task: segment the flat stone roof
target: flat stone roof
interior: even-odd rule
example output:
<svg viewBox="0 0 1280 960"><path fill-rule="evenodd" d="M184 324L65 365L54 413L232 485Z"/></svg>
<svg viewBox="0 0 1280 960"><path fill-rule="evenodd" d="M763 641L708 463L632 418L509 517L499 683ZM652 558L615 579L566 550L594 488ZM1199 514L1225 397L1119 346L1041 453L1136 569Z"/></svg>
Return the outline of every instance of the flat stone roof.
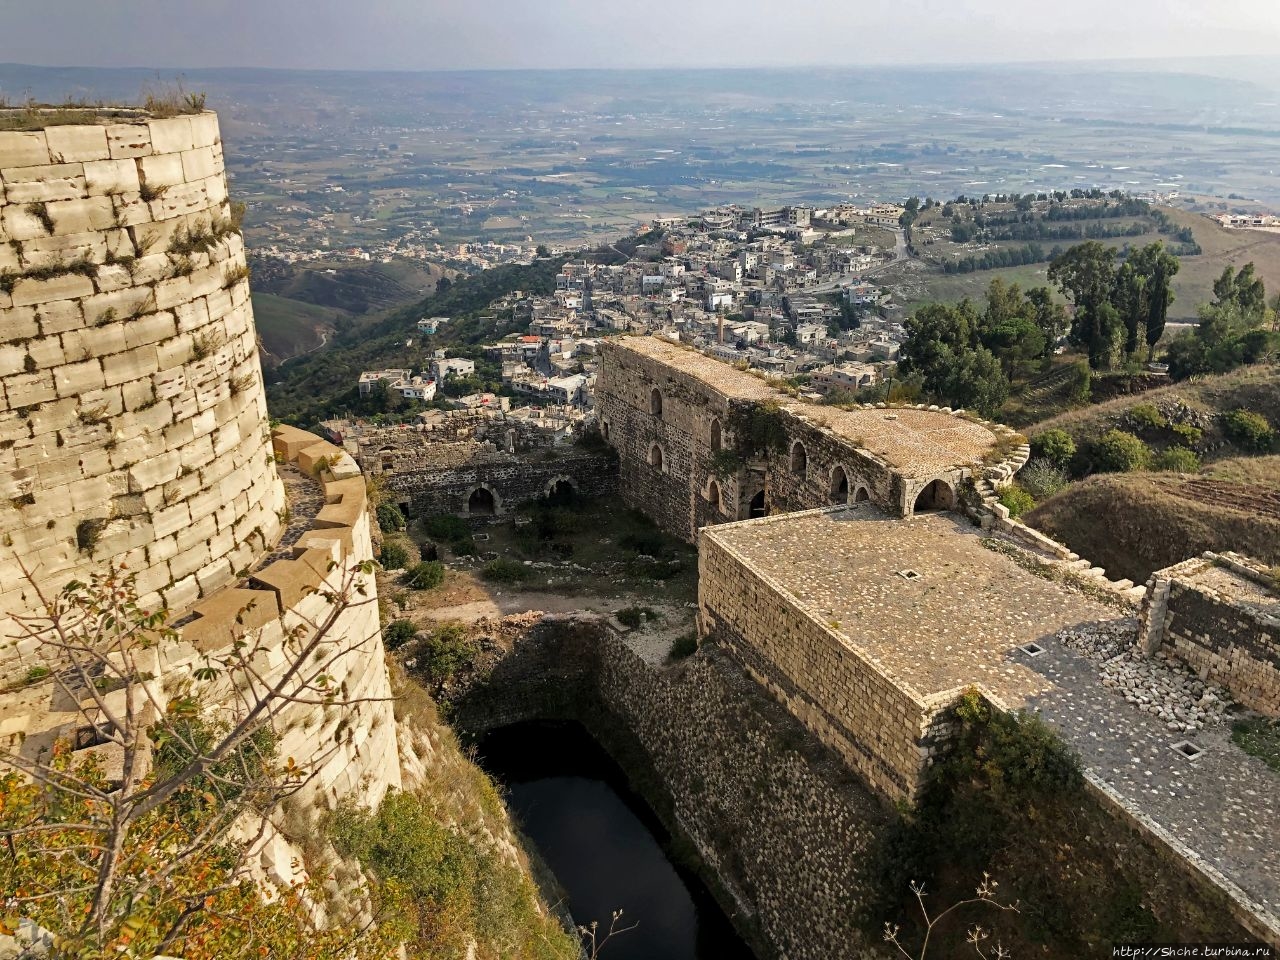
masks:
<svg viewBox="0 0 1280 960"><path fill-rule="evenodd" d="M942 410L911 407L870 407L848 410L795 399L759 377L662 337L625 337L611 342L617 347L657 361L695 379L728 399L777 402L779 406L798 416L803 416L871 453L908 476L926 478L953 468L980 463L997 442L997 435L986 426Z"/></svg>
<svg viewBox="0 0 1280 960"><path fill-rule="evenodd" d="M1051 686L1015 648L1032 641L1044 641L1065 627L1114 617L1114 610L1059 583L1043 579L982 544L983 533L954 514L922 514L906 520L892 516L867 502L849 507L797 513L705 528L702 534L746 561L752 571L899 683L925 698L979 683L1010 707L1020 707Z"/></svg>

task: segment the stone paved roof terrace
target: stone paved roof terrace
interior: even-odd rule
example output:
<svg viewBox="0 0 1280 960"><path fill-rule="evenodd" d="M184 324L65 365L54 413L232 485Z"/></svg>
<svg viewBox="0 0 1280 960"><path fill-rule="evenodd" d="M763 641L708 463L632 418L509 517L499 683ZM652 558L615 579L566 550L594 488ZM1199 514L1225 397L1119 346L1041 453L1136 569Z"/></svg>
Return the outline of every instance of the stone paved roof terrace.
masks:
<svg viewBox="0 0 1280 960"><path fill-rule="evenodd" d="M794 415L806 417L872 453L907 476L928 477L956 467L979 464L998 440L989 427L941 409L863 407L847 410L793 398L762 379L726 363L660 337L625 337L613 342L618 346L665 364L707 386L728 400L774 401Z"/></svg>
<svg viewBox="0 0 1280 960"><path fill-rule="evenodd" d="M925 698L979 683L1009 708L1039 710L1081 757L1088 777L1185 849L1190 858L1222 876L1254 903L1274 932L1280 929L1280 778L1260 760L1232 744L1229 723L1210 724L1191 737L1204 752L1192 762L1172 748L1185 737L1102 683L1097 665L1064 643L1058 631L1108 621L1136 631L1135 621L1063 584L1043 579L982 544L984 534L953 514L922 514L906 520L892 518L867 503L704 528L702 535L725 547L813 619L835 632L843 643ZM1033 640L1044 652L1031 658L1017 648ZM912 569L919 579L900 576Z"/></svg>

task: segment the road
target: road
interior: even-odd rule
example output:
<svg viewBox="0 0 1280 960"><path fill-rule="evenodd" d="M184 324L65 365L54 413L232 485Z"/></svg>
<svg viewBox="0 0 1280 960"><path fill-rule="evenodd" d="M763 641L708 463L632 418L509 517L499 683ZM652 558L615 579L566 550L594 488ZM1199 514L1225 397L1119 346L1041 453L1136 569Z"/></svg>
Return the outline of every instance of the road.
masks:
<svg viewBox="0 0 1280 960"><path fill-rule="evenodd" d="M811 287L805 288L804 292L817 294L833 292L843 286L858 280L868 278L901 262L909 259L904 231L900 228L892 228L895 236L894 256L892 260L873 267L856 275L850 274L830 279Z"/></svg>

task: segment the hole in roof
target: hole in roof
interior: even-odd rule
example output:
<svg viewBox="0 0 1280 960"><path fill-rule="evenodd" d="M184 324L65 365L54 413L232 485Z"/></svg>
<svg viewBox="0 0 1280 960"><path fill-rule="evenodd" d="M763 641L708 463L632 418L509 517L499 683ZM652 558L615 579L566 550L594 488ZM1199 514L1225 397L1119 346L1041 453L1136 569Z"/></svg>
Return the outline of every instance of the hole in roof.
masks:
<svg viewBox="0 0 1280 960"><path fill-rule="evenodd" d="M1028 656L1033 657L1038 656L1046 652L1045 648L1034 642L1030 642L1018 647L1019 650Z"/></svg>
<svg viewBox="0 0 1280 960"><path fill-rule="evenodd" d="M1196 759L1204 753L1204 749L1190 741L1186 740L1173 744L1171 748L1176 752L1185 757L1192 760Z"/></svg>
<svg viewBox="0 0 1280 960"><path fill-rule="evenodd" d="M897 571L898 575L909 581L921 579L922 575L918 572L910 569Z"/></svg>

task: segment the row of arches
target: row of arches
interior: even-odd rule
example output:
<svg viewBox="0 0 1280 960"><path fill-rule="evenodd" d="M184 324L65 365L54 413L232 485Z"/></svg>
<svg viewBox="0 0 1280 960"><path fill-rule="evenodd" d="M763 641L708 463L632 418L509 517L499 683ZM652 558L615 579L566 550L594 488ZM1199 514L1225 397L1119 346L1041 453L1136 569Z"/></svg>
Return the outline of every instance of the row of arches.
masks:
<svg viewBox="0 0 1280 960"><path fill-rule="evenodd" d="M466 516L494 516L502 510L502 498L491 486L482 483L472 490L467 498ZM541 494L542 499L556 506L564 506L572 503L578 494L578 489L574 481L567 477L561 476L548 481Z"/></svg>

